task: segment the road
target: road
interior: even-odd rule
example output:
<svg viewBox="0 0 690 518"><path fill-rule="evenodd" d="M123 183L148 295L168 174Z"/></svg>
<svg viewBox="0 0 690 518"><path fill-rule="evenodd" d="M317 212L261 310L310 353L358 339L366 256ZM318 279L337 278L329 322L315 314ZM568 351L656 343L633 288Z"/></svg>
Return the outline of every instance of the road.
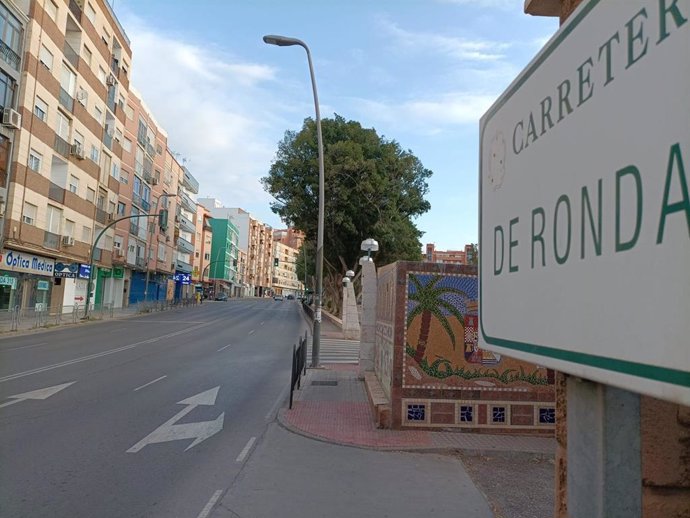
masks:
<svg viewBox="0 0 690 518"><path fill-rule="evenodd" d="M212 506L233 482L272 421L289 385L292 345L307 328L297 303L257 299L206 302L202 306L101 323L81 325L0 340L0 517L193 517L209 515Z"/></svg>

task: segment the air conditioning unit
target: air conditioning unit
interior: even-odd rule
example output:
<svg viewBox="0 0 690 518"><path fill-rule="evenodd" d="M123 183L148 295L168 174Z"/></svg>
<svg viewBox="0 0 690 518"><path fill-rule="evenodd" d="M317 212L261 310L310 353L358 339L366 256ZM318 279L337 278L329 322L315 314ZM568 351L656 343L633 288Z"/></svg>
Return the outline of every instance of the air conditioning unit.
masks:
<svg viewBox="0 0 690 518"><path fill-rule="evenodd" d="M85 151L83 146L81 143L75 142L76 143L72 145L70 150L70 154L74 155L79 159L84 159L85 157Z"/></svg>
<svg viewBox="0 0 690 518"><path fill-rule="evenodd" d="M85 89L81 89L77 91L76 96L77 101L84 105L88 97L88 93Z"/></svg>
<svg viewBox="0 0 690 518"><path fill-rule="evenodd" d="M168 242L170 242L170 236L166 236L165 240L166 244Z"/></svg>
<svg viewBox="0 0 690 518"><path fill-rule="evenodd" d="M152 177L150 181L151 186L158 185L159 181L158 178L154 177Z"/></svg>
<svg viewBox="0 0 690 518"><path fill-rule="evenodd" d="M115 214L113 213L108 213L107 220L109 221L113 221L115 218Z"/></svg>
<svg viewBox="0 0 690 518"><path fill-rule="evenodd" d="M3 120L2 122L4 126L9 127L16 129L21 129L21 114L14 110L10 108L4 108L3 113Z"/></svg>
<svg viewBox="0 0 690 518"><path fill-rule="evenodd" d="M106 79L106 83L108 86L112 86L116 84L116 80L114 75L113 74L109 74Z"/></svg>
<svg viewBox="0 0 690 518"><path fill-rule="evenodd" d="M75 242L75 241L74 237L70 236L63 236L62 239L62 245L65 246L74 246Z"/></svg>

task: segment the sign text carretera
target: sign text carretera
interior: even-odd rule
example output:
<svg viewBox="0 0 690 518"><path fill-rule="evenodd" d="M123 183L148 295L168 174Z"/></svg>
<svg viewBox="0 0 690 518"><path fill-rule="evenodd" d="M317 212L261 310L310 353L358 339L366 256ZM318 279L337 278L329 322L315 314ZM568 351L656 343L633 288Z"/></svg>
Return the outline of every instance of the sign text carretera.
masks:
<svg viewBox="0 0 690 518"><path fill-rule="evenodd" d="M480 346L594 380L684 403L690 403L690 358L685 337L690 334L688 274L690 252L690 3L677 0L638 0L627 2L586 0L481 120L480 286L481 322Z"/></svg>
<svg viewBox="0 0 690 518"><path fill-rule="evenodd" d="M12 250L3 250L0 255L0 268L7 270L14 271L37 274L38 275L52 276L54 268L54 260L40 256L20 252Z"/></svg>

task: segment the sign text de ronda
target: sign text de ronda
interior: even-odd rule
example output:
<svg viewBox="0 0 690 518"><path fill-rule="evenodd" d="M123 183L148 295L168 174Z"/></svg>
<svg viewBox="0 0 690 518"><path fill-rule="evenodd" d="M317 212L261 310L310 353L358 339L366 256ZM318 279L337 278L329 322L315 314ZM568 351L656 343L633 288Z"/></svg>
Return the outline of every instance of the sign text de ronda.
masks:
<svg viewBox="0 0 690 518"><path fill-rule="evenodd" d="M480 170L480 302L482 347L601 382L690 405L690 71L690 2L669 0L589 1L582 5L482 118Z"/></svg>

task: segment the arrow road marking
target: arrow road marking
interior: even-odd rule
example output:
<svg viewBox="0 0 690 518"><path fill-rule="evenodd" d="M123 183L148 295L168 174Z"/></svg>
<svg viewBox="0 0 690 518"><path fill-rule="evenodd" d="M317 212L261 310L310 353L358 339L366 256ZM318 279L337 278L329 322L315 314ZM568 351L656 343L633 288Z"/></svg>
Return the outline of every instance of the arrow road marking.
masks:
<svg viewBox="0 0 690 518"><path fill-rule="evenodd" d="M76 382L70 382L63 384L54 386L10 396L11 401L0 404L0 408L6 407L29 399L38 400L44 400Z"/></svg>
<svg viewBox="0 0 690 518"><path fill-rule="evenodd" d="M195 423L173 424L189 413L198 405L214 405L218 392L219 386L178 402L178 404L187 405L187 407L168 420L136 444L126 451L130 453L136 453L148 444L152 444L184 439L195 439L185 450L186 451L222 430L224 419L224 411L215 420Z"/></svg>

